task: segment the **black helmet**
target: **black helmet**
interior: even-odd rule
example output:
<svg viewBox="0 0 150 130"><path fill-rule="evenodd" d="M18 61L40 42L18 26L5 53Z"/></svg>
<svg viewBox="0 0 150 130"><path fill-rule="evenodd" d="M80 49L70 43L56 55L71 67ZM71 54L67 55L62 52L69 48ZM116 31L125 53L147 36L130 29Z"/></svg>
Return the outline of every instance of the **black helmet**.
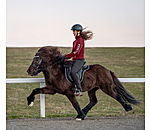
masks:
<svg viewBox="0 0 150 130"><path fill-rule="evenodd" d="M83 28L80 24L76 24L72 26L71 30L82 31L83 29Z"/></svg>

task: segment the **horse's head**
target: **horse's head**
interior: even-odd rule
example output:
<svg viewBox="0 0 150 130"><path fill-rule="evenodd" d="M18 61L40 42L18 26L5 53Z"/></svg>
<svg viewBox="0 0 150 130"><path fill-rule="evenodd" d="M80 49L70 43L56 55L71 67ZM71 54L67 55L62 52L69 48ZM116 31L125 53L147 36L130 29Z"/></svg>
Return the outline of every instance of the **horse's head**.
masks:
<svg viewBox="0 0 150 130"><path fill-rule="evenodd" d="M60 52L57 47L48 46L40 48L34 57L32 62L27 71L29 75L34 76L41 72L46 67L49 65L50 65L51 62L54 62L53 58L54 60L54 58L59 56L60 54Z"/></svg>
<svg viewBox="0 0 150 130"><path fill-rule="evenodd" d="M32 62L27 71L29 75L34 76L41 72L43 67L42 66L42 60L40 56L35 55Z"/></svg>

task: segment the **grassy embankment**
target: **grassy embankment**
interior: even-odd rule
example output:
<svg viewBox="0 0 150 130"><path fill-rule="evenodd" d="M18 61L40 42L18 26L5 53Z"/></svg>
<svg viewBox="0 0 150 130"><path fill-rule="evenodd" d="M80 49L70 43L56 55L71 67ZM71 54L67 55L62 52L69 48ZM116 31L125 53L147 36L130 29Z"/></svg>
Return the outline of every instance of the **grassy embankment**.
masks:
<svg viewBox="0 0 150 130"><path fill-rule="evenodd" d="M85 57L88 64L100 64L104 66L108 69L113 71L120 78L145 78L145 56L144 51L145 53L145 48L86 48L85 53ZM110 97L105 94L99 89L96 94L98 99L98 102L86 116L128 116L133 115L137 116L145 114L145 83L123 83L124 87L135 97L139 100L143 102L143 104L138 106L134 106L134 109L130 112L126 112L119 103ZM32 89L39 87L39 83L32 84L6 84L6 106L7 104L6 111L6 118L22 118L35 117L39 117L40 106L39 105L40 100L39 99L39 95L37 95L33 106L30 110L27 104L26 97L31 93ZM6 54L7 62L6 78L32 78L43 77L42 73L35 77L30 77L26 71L30 64L35 54L39 48L7 48ZM59 94L53 95L55 96L50 95L46 95L46 117L66 116L70 116L75 117L77 114L71 104L65 96ZM81 107L82 108L88 104L89 100L86 92L83 97L77 97ZM71 50L71 48L61 48L62 53L69 53Z"/></svg>

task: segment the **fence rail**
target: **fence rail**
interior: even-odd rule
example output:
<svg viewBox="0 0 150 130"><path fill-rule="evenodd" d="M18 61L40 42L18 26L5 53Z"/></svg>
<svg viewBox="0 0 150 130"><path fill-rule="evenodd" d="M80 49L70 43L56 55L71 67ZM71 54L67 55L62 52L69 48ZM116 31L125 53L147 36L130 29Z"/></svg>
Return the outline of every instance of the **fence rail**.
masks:
<svg viewBox="0 0 150 130"><path fill-rule="evenodd" d="M11 79L6 79L6 83L38 83L45 82L45 79L43 78L9 78ZM127 83L132 82L136 82L134 83L141 82L145 82L145 78L117 78L121 81L119 82L129 82Z"/></svg>
<svg viewBox="0 0 150 130"><path fill-rule="evenodd" d="M6 83L40 83L40 88L44 87L45 81L45 79L43 78L9 78L11 79L6 79ZM139 83L145 82L145 78L117 78L121 81L119 82L130 83L132 82ZM44 94L40 94L40 115L41 117L45 117L45 96Z"/></svg>

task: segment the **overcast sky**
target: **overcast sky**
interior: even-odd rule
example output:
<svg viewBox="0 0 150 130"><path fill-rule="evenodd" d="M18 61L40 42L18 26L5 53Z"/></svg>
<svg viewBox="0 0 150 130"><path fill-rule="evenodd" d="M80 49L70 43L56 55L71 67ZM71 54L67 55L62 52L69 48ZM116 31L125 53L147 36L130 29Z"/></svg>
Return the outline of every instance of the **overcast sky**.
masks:
<svg viewBox="0 0 150 130"><path fill-rule="evenodd" d="M7 37L6 45L7 47L14 46L20 47L23 46L44 46L48 45L57 46L71 46L74 39L72 32L70 30L72 25L79 23L84 27L88 26L87 30L93 31L94 35L93 39L86 42L86 47L111 47L109 46L121 47L132 46L141 47L145 46L144 36L145 30L145 16L144 11L145 9L144 4L144 0L7 0L6 3L6 19L6 39Z"/></svg>

